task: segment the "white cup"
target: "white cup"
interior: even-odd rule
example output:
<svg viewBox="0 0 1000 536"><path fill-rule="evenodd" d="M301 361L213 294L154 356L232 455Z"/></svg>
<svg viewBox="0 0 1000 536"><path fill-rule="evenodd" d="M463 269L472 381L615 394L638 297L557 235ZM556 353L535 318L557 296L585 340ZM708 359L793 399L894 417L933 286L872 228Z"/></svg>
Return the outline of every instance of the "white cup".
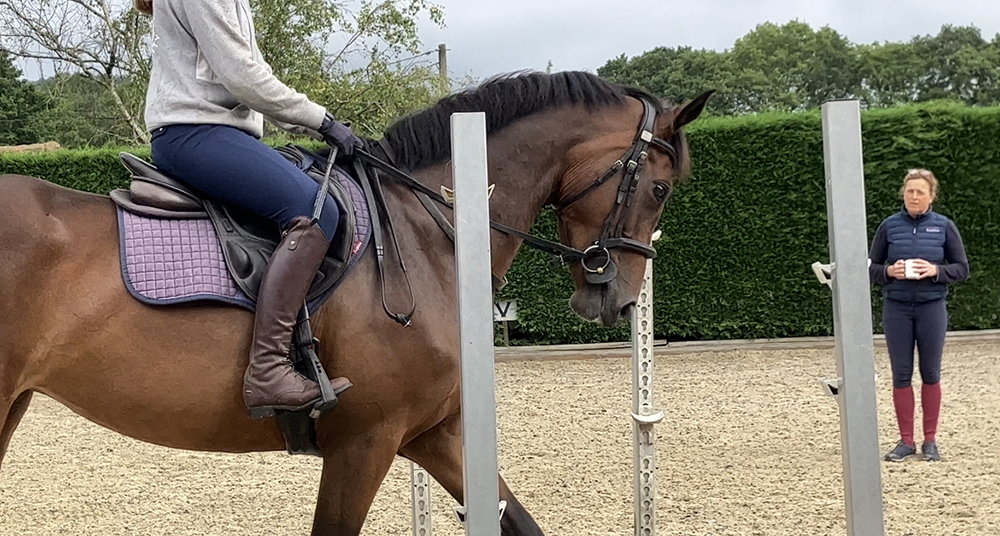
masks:
<svg viewBox="0 0 1000 536"><path fill-rule="evenodd" d="M916 269L915 263L915 259L908 259L904 261L905 271L905 279L918 279L919 275Z"/></svg>

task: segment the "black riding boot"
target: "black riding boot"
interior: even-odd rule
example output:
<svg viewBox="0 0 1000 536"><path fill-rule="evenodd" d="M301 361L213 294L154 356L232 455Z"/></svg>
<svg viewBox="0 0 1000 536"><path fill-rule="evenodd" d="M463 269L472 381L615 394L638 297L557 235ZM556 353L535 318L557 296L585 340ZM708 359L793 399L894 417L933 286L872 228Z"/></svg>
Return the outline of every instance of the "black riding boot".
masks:
<svg viewBox="0 0 1000 536"><path fill-rule="evenodd" d="M320 386L294 370L289 355L293 329L311 283L329 247L329 243L319 225L311 225L307 217L296 217L291 223L271 257L261 283L257 301L253 340L248 367L244 377L244 400L251 418L273 417L275 410L295 411L308 408L321 398ZM342 392L353 385L346 378L338 377L330 380L335 394Z"/></svg>

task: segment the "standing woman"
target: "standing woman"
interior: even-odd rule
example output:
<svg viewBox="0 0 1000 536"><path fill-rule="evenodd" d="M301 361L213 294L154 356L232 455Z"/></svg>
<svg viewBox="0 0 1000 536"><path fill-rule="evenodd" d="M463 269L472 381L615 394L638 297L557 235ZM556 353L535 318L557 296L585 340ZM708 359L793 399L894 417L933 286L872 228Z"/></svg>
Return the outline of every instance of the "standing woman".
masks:
<svg viewBox="0 0 1000 536"><path fill-rule="evenodd" d="M870 252L870 280L881 285L884 298L883 324L893 377L893 400L901 438L893 450L884 456L887 461L899 462L916 453L914 437L914 421L915 399L911 383L914 361L914 344L919 351L919 369L922 381L921 398L924 440L921 448L923 460L940 461L936 437L941 401L940 369L947 324L946 300L948 283L966 280L969 276L969 264L962 240L957 228L950 219L933 211L932 204L938 194L938 180L927 169L912 169L905 175L901 192L904 202L903 210L885 219L876 232Z"/></svg>
<svg viewBox="0 0 1000 536"><path fill-rule="evenodd" d="M315 225L309 220L319 185L261 141L264 115L281 128L320 137L347 156L359 141L348 127L336 121L324 108L277 80L258 49L249 0L133 0L135 8L152 16L152 65L145 110L146 127L152 134L151 148L154 161L162 171L214 198L275 221L283 231L282 240L273 253L259 289L249 364L244 377L244 401L252 418L273 416L275 410L295 410L308 407L321 398L319 385L296 372L288 359L292 330L309 287L339 224L339 206L328 196L320 219ZM336 394L352 386L345 377L330 380Z"/></svg>

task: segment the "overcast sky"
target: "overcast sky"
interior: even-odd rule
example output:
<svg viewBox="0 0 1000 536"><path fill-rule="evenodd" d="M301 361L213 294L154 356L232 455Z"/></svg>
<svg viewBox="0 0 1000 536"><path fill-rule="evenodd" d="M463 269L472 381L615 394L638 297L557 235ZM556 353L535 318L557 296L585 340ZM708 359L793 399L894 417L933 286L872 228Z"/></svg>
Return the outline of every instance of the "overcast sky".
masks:
<svg viewBox="0 0 1000 536"><path fill-rule="evenodd" d="M783 23L797 19L817 28L828 25L855 43L907 41L914 35L937 34L943 24L975 25L989 41L1000 31L1000 2L994 0L577 0L436 0L445 10L446 28L441 29L428 22L422 25L420 34L427 51L442 43L447 44L449 71L453 77L473 76L481 80L495 74L525 69L544 70L550 60L554 70L595 70L609 60L623 54L632 57L659 46L722 50L731 48L735 40L763 22Z"/></svg>
<svg viewBox="0 0 1000 536"><path fill-rule="evenodd" d="M723 50L731 48L735 40L765 21L782 24L796 18L816 28L828 25L853 42L907 41L914 35L937 34L943 24L975 25L989 41L1000 31L1000 0L572 0L431 0L444 8L446 28L440 28L424 19L419 32L425 51L435 49L439 43L447 44L449 72L457 80L469 75L480 81L496 74L528 69L544 70L550 60L554 70L595 70L622 53L631 58L659 46ZM37 62L18 62L27 77L34 79L40 75Z"/></svg>

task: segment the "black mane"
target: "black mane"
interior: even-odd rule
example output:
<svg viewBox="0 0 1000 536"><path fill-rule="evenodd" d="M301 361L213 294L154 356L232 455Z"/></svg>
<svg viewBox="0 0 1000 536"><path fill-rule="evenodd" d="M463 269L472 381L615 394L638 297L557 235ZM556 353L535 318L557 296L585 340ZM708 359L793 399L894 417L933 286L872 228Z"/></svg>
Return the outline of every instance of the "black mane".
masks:
<svg viewBox="0 0 1000 536"><path fill-rule="evenodd" d="M582 72L563 72L552 74L532 72L495 76L477 87L443 98L432 107L404 118L391 125L385 133L385 138L396 154L397 165L405 169L414 170L449 159L451 154L450 115L456 112L486 112L487 135L491 135L521 118L560 106L582 104L589 108L624 103L627 97L646 98L662 112L659 99L644 91L620 86L606 81L593 74Z"/></svg>

